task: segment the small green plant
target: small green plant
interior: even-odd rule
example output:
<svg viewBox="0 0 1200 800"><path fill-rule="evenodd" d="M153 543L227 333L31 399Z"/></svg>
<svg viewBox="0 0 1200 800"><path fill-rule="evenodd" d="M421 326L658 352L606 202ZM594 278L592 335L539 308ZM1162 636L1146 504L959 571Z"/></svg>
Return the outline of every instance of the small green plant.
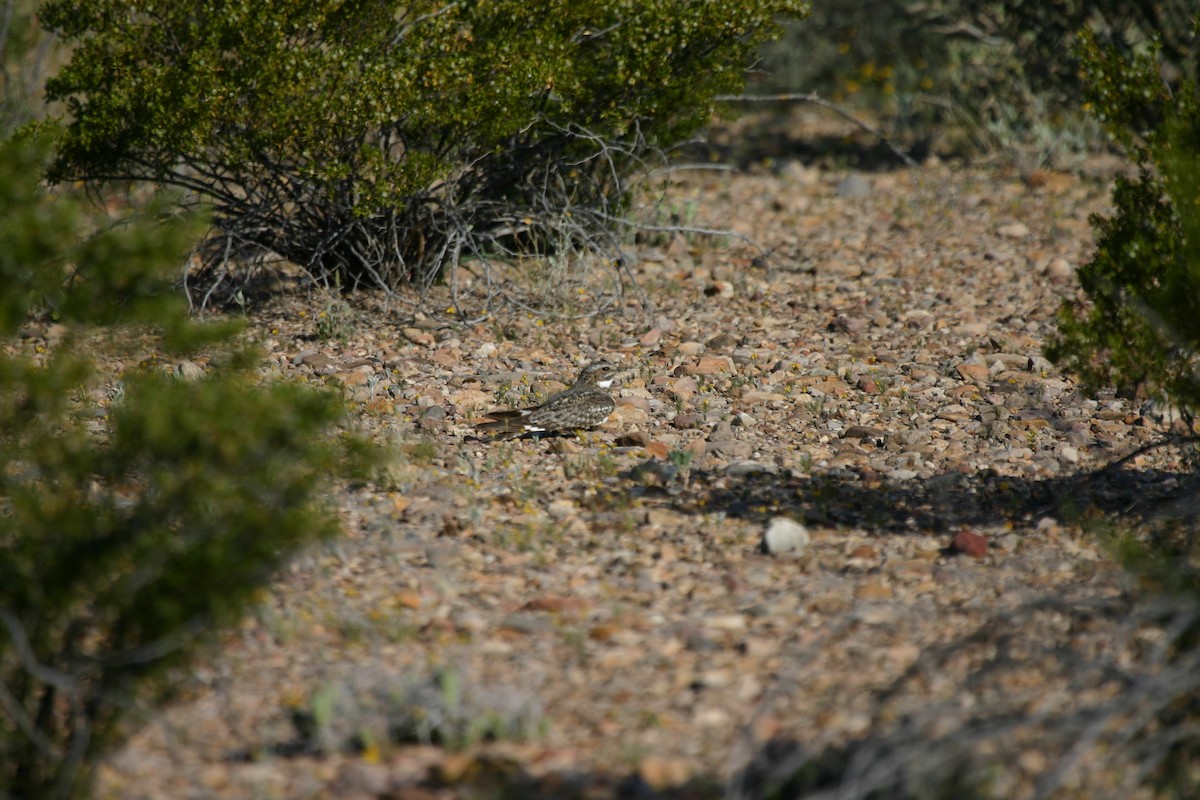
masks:
<svg viewBox="0 0 1200 800"><path fill-rule="evenodd" d="M424 466L431 464L438 454L437 447L435 443L429 440L420 440L422 441L410 442L400 447L401 452L413 463Z"/></svg>
<svg viewBox="0 0 1200 800"><path fill-rule="evenodd" d="M379 666L360 670L345 679L326 682L312 692L307 706L294 711L293 719L302 743L310 750L323 753L354 752L408 742L439 745L456 751L487 741L525 741L543 736L548 726L536 697L516 688L486 685L479 677L451 667L416 676L399 674L389 668Z"/></svg>
<svg viewBox="0 0 1200 800"><path fill-rule="evenodd" d="M500 384L496 395L498 404L513 408L519 408L538 404L539 397L528 385L526 376L522 375L523 380L516 385L511 381L505 381Z"/></svg>
<svg viewBox="0 0 1200 800"><path fill-rule="evenodd" d="M692 452L673 448L668 453L667 461L681 471L689 471L693 456Z"/></svg>
<svg viewBox="0 0 1200 800"><path fill-rule="evenodd" d="M324 341L336 340L343 341L353 334L355 330L353 309L337 289L324 291L323 307L317 313L314 333L319 340Z"/></svg>
<svg viewBox="0 0 1200 800"><path fill-rule="evenodd" d="M616 459L612 452L605 447L601 447L595 458L596 475L601 478L611 477L617 474L618 470L618 464Z"/></svg>

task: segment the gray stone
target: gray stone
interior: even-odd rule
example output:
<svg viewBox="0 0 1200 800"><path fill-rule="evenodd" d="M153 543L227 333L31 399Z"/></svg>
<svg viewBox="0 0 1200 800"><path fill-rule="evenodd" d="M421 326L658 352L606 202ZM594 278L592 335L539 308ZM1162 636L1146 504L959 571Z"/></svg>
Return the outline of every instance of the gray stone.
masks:
<svg viewBox="0 0 1200 800"><path fill-rule="evenodd" d="M872 187L870 181L865 177L858 173L852 173L840 182L836 190L837 196L844 199L850 199L859 198L867 196L871 193Z"/></svg>
<svg viewBox="0 0 1200 800"><path fill-rule="evenodd" d="M778 467L772 464L757 461L745 460L731 463L725 470L726 474L732 477L742 477L756 475L768 474L773 475L779 472Z"/></svg>

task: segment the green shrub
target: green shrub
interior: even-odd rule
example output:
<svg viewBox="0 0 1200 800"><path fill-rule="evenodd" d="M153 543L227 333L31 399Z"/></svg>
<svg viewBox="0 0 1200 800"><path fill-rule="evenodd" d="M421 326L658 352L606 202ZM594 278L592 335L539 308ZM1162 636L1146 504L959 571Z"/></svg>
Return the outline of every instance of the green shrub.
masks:
<svg viewBox="0 0 1200 800"><path fill-rule="evenodd" d="M407 3L275 0L180 3L171 0L49 0L41 19L75 47L73 59L49 85L49 97L66 101L70 123L51 173L56 179L141 180L182 187L213 202L218 226L236 250L248 246L278 253L332 284L428 285L462 259L567 249L618 251L611 235L628 194L627 178L658 148L680 141L710 117L713 95L740 87L746 63L756 43L776 32L775 15L805 10L800 0L738 0L726 2L615 0L507 0Z"/></svg>
<svg viewBox="0 0 1200 800"><path fill-rule="evenodd" d="M324 433L341 412L333 399L291 386L254 386L255 354L225 345L215 352L208 375L185 380L167 373L153 358L117 377L106 394L94 362L83 354L96 347L129 359L127 348L151 348L163 361L228 338L231 327L189 324L182 298L167 291L177 263L198 232L194 220L163 216L159 204L109 221L78 199L47 194L40 183L47 147L26 137L0 145L0 389L0 797L78 798L88 794L90 766L129 732L128 718L136 703L160 698L176 668L188 662L211 632L238 619L290 550L336 531L335 517L312 501L322 475L341 470L340 450ZM24 338L53 327L44 342Z"/></svg>
<svg viewBox="0 0 1200 800"><path fill-rule="evenodd" d="M1130 59L1098 45L1093 37L1084 35L1080 48L1088 75L1088 97L1097 115L1137 164L1137 176L1119 178L1113 192L1114 215L1093 218L1098 250L1078 272L1086 302L1066 302L1060 311L1059 332L1049 348L1049 356L1078 374L1090 388L1110 384L1131 396L1140 393L1175 405L1190 428L1200 405L1200 374L1196 355L1200 346L1200 316L1196 312L1196 298L1200 296L1200 183L1200 93L1195 82L1187 79L1173 89L1163 82L1153 53Z"/></svg>

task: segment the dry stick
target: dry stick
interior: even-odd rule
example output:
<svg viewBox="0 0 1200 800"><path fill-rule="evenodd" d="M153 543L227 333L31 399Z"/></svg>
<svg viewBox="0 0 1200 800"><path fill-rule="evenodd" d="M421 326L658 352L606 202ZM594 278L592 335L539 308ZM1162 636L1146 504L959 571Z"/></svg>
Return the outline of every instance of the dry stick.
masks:
<svg viewBox="0 0 1200 800"><path fill-rule="evenodd" d="M840 106L819 96L815 93L789 93L769 95L717 95L714 99L719 102L732 103L793 102L811 103L831 111L851 122L889 147L906 165L916 168L920 165L902 148L885 135L877 128L858 118Z"/></svg>
<svg viewBox="0 0 1200 800"><path fill-rule="evenodd" d="M36 722L29 717L21 703L4 685L0 683L0 708L7 712L17 725L43 754L58 759L62 757L61 749L52 742L39 728Z"/></svg>
<svg viewBox="0 0 1200 800"><path fill-rule="evenodd" d="M1191 435L1187 436L1172 434L1164 438L1140 446L1131 452L1097 470L1096 475L1104 475L1114 471L1139 456L1164 446L1194 443L1200 442L1200 436Z"/></svg>
<svg viewBox="0 0 1200 800"><path fill-rule="evenodd" d="M76 693L77 683L75 677L70 674L40 663L30 643L24 626L16 614L6 607L0 610L0 621L8 631L10 642L17 658L26 671L36 679L49 684L68 694Z"/></svg>

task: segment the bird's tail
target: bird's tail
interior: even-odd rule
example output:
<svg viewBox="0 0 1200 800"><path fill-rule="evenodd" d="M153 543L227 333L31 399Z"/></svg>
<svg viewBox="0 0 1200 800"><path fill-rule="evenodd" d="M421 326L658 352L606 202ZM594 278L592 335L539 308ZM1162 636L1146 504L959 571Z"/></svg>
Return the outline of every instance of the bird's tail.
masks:
<svg viewBox="0 0 1200 800"><path fill-rule="evenodd" d="M500 436L508 436L519 435L526 432L526 425L525 420L529 412L525 410L504 410L488 413L489 421L477 424L475 428L476 432Z"/></svg>

